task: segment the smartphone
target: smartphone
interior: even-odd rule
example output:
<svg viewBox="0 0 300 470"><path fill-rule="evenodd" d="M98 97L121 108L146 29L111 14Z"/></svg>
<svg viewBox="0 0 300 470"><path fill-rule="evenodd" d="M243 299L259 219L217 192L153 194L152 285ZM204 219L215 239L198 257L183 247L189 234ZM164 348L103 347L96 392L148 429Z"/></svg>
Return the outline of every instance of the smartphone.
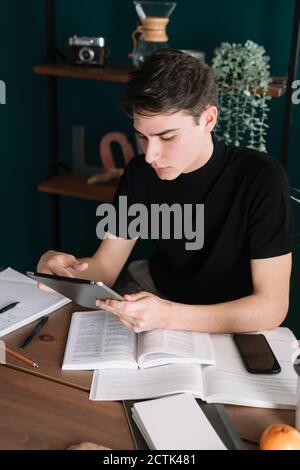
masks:
<svg viewBox="0 0 300 470"><path fill-rule="evenodd" d="M234 334L233 338L245 367L248 372L255 374L276 374L280 372L281 368L267 340L263 334Z"/></svg>

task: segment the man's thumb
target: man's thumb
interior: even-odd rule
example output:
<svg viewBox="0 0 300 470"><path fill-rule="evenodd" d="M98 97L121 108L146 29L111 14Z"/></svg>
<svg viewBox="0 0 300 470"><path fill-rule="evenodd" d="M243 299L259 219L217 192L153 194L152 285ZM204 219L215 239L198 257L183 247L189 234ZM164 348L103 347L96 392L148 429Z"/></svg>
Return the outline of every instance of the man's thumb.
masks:
<svg viewBox="0 0 300 470"><path fill-rule="evenodd" d="M88 267L88 263L86 262L77 262L76 264L75 262L74 269L78 271L83 271L87 269Z"/></svg>

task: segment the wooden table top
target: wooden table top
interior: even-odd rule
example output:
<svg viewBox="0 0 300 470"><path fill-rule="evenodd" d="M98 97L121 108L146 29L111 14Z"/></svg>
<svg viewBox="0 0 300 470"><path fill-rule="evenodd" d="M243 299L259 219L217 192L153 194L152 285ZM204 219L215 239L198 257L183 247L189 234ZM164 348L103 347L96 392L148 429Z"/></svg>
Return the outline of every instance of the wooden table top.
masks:
<svg viewBox="0 0 300 470"><path fill-rule="evenodd" d="M36 369L19 361L19 360L7 354L6 359L8 365L12 365L21 370L28 371L38 376L43 377L65 384L70 385L81 390L89 391L92 379L93 371L66 371L61 369L72 313L79 310L87 310L72 303L70 303L52 313L49 314L49 320L35 338L20 352L25 356L32 359L39 364L40 368ZM6 344L10 348L17 351L21 343L28 335L32 330L37 321L19 329L1 338Z"/></svg>
<svg viewBox="0 0 300 470"><path fill-rule="evenodd" d="M46 448L55 448L59 445L63 447L68 445L68 429L60 418L59 409L69 411L68 400L73 400L76 415L67 418L71 420L73 428L77 419L81 422L82 417L86 411L91 420L91 428L86 424L87 434L92 437L90 430L94 429L93 409L98 411L94 414L101 422L103 413L103 423L109 422L109 416L111 412L113 418L108 432L111 439L104 439L104 431L99 423L101 443L107 443L120 449L131 448L132 442L127 429L125 433L126 421L121 404L112 402L95 402L89 401L88 396L92 379L93 371L63 371L61 368L72 312L84 309L71 303L48 315L49 320L37 336L21 353L39 363L40 369L35 369L22 363L13 357L7 356L7 365L1 367L1 396L8 404L8 410L3 413L0 406L0 415L4 416L11 430L11 441L7 441L11 449L23 444L18 433L13 438L14 421L20 419L25 428L27 410L17 401L18 414L13 418L14 398L19 388L20 394L23 381L28 390L32 389L34 382L45 403L45 408L40 405L39 412L35 417L37 424L41 421L50 418L50 406L57 411L58 424L65 432L65 439L61 434L61 441L53 436ZM280 422L294 425L294 411L232 406L225 405L225 408L233 424L249 449L257 449L260 436L267 426ZM17 351L19 345L32 329L34 325L30 324L1 338L11 348ZM34 420L26 432L24 445L40 446L46 446L46 438L40 443L34 429ZM84 402L83 411L79 410ZM12 385L14 376L16 376L14 385ZM122 431L119 436L118 431L119 427ZM75 431L73 442L77 435ZM115 432L112 426L116 426Z"/></svg>
<svg viewBox="0 0 300 470"><path fill-rule="evenodd" d="M66 449L70 446L81 442L88 441L113 449L134 449L133 443L122 405L118 402L99 402L89 401L89 393L20 371L15 370L5 366L0 366L0 449L13 450L11 449L34 450L40 449L57 450Z"/></svg>

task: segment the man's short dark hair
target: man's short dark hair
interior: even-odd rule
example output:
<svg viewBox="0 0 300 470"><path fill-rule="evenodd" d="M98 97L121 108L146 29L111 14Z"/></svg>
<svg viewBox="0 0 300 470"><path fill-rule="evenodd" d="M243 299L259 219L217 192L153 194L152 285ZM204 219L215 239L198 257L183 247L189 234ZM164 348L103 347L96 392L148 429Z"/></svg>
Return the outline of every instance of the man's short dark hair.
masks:
<svg viewBox="0 0 300 470"><path fill-rule="evenodd" d="M139 69L132 72L123 97L122 104L124 109L128 114L133 115L133 112L142 115L152 114L157 114L182 111L193 116L197 122L202 113L209 105L213 105L217 106L217 87L215 75L212 69L204 62L190 55L174 49L160 49L147 57Z"/></svg>

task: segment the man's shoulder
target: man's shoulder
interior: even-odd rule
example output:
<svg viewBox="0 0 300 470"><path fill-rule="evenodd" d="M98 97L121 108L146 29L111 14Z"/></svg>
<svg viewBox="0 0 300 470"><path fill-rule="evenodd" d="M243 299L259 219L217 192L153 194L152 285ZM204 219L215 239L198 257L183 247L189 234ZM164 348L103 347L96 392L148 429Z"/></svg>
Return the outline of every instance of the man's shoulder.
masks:
<svg viewBox="0 0 300 470"><path fill-rule="evenodd" d="M233 164L246 171L253 176L257 176L261 174L278 176L285 175L285 171L282 165L278 160L268 153L259 151L248 147L237 147L229 145L225 148L232 166Z"/></svg>

